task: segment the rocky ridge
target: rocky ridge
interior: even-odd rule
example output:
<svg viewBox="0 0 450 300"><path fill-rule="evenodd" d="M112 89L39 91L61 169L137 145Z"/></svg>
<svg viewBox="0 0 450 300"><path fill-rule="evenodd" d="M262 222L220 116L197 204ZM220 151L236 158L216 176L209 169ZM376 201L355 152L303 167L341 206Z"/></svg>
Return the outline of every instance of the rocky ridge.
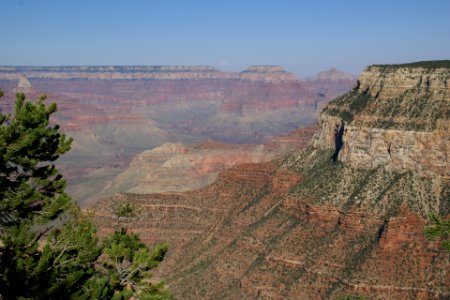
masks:
<svg viewBox="0 0 450 300"><path fill-rule="evenodd" d="M449 194L448 188L440 195L431 184L419 177L401 176L380 170L377 174L345 168L338 164L330 164L330 152L312 154L309 150L298 164L306 168L299 170L282 170L277 163L251 164L237 166L222 172L215 183L200 190L185 193L140 195L132 194L119 194L95 205L96 221L102 225L102 232L113 230L117 226L110 210L118 203L128 200L142 209L136 220L124 220L123 226L140 234L148 244L169 241L171 249L159 275L167 280L172 291L178 298L243 299L267 298L278 299L335 299L340 296L365 296L374 299L444 299L450 294L448 276L449 259L447 254L439 250L438 243L428 242L423 235L424 217L416 212L421 210L421 202L410 198L415 195L427 196L429 202L444 201Z"/></svg>
<svg viewBox="0 0 450 300"><path fill-rule="evenodd" d="M252 66L242 72L223 72L211 66L97 66L91 66L81 67L77 66L55 67L0 67L0 80L16 80L25 77L32 79L103 79L119 79L133 80L138 79L205 79L228 79L265 80L275 80L279 81L292 80L298 80L296 76L286 71L280 66Z"/></svg>
<svg viewBox="0 0 450 300"><path fill-rule="evenodd" d="M152 194L148 195L120 194L99 203L96 212L103 231L112 230L115 226L110 211L118 201L130 201L142 207L142 212L136 220L127 220L126 225L130 230L141 233L149 244L169 240L172 249L162 267L162 276L167 279L171 290L180 298L234 299L335 299L341 297L367 297L371 299L447 299L450 295L449 254L440 249L439 243L427 240L423 234L427 213L436 211L445 216L450 214L450 187L447 176L419 161L425 172L405 164L393 166L391 162L381 160L377 165L365 162L366 159L377 161L384 149L366 147L359 149L363 154L347 161L341 152L346 146L351 153L356 146L347 139L350 130L365 137L365 129L388 134L392 130L408 132L401 123L388 127L380 126L371 128L366 124L361 134L353 121L375 109L379 110L387 103L371 97L368 105L355 105L362 99L356 96L362 81L355 90L331 103L323 112L319 131L308 148L294 153L285 159L266 163L235 166L222 172L214 183L198 191L172 194ZM416 127L414 133L427 134L441 129L436 127ZM439 144L448 141L448 135L437 135L434 143ZM425 141L418 137L409 147L418 147ZM400 97L383 99L396 103L405 101ZM397 113L404 116L410 113L408 106L402 106L405 110ZM435 102L426 97L426 108ZM386 75L384 85L390 86L390 77ZM407 66L411 75L416 72L415 67ZM427 68L428 76L433 76L435 70ZM433 120L423 119L423 123L433 124ZM440 94L430 88L430 95ZM397 72L388 68L382 72ZM408 89L407 98L414 92ZM439 122L448 122L448 116Z"/></svg>
<svg viewBox="0 0 450 300"><path fill-rule="evenodd" d="M344 95L326 107L320 118L322 130L315 140L315 146L321 149L336 149L336 158L353 166L363 168L375 168L382 166L401 172L411 171L426 176L430 174L437 174L448 179L450 175L450 141L449 137L450 125L450 73L448 68L401 67L395 68L383 66L373 66L368 68L359 76L357 86L350 92Z"/></svg>

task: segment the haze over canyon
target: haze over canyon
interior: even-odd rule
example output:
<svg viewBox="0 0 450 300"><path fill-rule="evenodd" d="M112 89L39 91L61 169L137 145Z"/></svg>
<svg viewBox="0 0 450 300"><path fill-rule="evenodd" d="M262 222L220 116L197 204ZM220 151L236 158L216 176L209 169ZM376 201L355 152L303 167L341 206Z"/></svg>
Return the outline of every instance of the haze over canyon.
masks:
<svg viewBox="0 0 450 300"><path fill-rule="evenodd" d="M0 300L25 299L171 300L175 299L374 300L450 300L450 56L450 0L307 1L289 0L165 1L57 0L11 0L2 2L0 62Z"/></svg>
<svg viewBox="0 0 450 300"><path fill-rule="evenodd" d="M447 217L450 212L450 144L449 131L450 60L396 65L375 65L367 67L357 78L334 69L322 72L310 78L299 79L279 66L253 66L240 73L223 72L211 67L0 67L0 84L6 92L1 105L2 111L10 111L15 92L24 92L33 98L46 91L60 108L52 122L60 124L65 132L74 138L73 150L58 163L69 180L69 192L86 210L91 212L102 236L117 230L120 222L131 232L137 233L147 245L169 242L170 249L156 276L166 279L171 292L179 299L361 299L447 299L450 295L449 256L436 241L429 240L422 234L429 214L435 212ZM125 202L138 209L135 217L118 218L115 213L117 207Z"/></svg>
<svg viewBox="0 0 450 300"><path fill-rule="evenodd" d="M219 171L240 162L268 161L288 149L274 147L220 147L194 146L208 141L239 144L258 144L267 143L277 136L285 135L300 127L315 124L319 111L327 102L350 89L355 83L355 77L333 69L322 72L313 77L300 79L278 66L253 66L240 73L224 72L209 66L106 66L102 67L0 67L0 84L6 93L0 107L5 111L10 111L16 91L24 91L32 98L46 92L52 101L56 101L59 109L53 121L59 124L68 135L74 138L72 150L58 162L69 180L69 193L82 205L118 191L175 191L204 186L214 181ZM142 169L142 158L149 157L152 175L136 169L136 162L130 165L130 170L112 180L127 168L133 156L145 151L139 164ZM170 172L169 180L177 174L193 179L170 184L164 179ZM169 145L147 152L166 143L183 143L191 146ZM290 145L296 140L306 140L297 133L291 137ZM202 151L202 155L195 155L195 151ZM145 182L147 188L139 188Z"/></svg>

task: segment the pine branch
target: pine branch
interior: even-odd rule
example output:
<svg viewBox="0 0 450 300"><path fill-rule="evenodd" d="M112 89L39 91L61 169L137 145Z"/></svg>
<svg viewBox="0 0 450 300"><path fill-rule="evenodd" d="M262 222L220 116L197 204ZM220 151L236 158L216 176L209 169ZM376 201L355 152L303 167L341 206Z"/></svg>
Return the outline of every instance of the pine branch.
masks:
<svg viewBox="0 0 450 300"><path fill-rule="evenodd" d="M51 226L47 228L43 231L38 234L33 241L33 243L34 243L40 240L40 238L52 229L55 227L53 226Z"/></svg>

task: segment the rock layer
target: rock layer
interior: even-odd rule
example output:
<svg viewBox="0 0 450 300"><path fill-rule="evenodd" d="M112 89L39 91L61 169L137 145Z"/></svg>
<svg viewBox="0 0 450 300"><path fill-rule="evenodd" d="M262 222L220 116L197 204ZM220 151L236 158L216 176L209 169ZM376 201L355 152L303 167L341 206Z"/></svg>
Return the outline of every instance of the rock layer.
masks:
<svg viewBox="0 0 450 300"><path fill-rule="evenodd" d="M426 176L432 173L446 178L450 177L450 166L449 162L450 150L450 121L448 117L450 113L450 68L399 67L398 68L375 66L367 68L360 76L356 88L328 105L325 109L320 118L322 130L315 139L315 146L321 149L335 149L338 130L341 126L345 127L342 138L343 146L339 154L339 160L346 162L358 168L376 168L382 166L401 172L410 171Z"/></svg>
<svg viewBox="0 0 450 300"><path fill-rule="evenodd" d="M198 189L214 182L220 172L236 165L246 163L255 163L266 162L282 156L296 149L305 147L317 128L313 126L299 129L287 135L275 138L269 144L253 145L226 144L213 141L209 141L196 145L186 145L178 143L167 143L153 149L145 151L134 157L125 171L116 176L112 182L106 186L102 194L105 195L121 192L140 194L168 192L178 192Z"/></svg>
<svg viewBox="0 0 450 300"><path fill-rule="evenodd" d="M141 234L149 244L168 240L173 246L162 265L161 276L167 279L171 291L179 298L235 299L333 299L359 297L374 299L446 299L450 297L449 254L441 249L438 241L428 241L423 233L427 215L434 210L447 217L450 213L450 184L440 169L419 159L418 167L406 163L414 157L405 145L419 146L429 142L439 145L448 141L448 132L441 135L438 123L447 121L448 117L422 120L425 125L412 130L405 130L402 123L370 127L368 120L362 117L383 109L383 105L404 103L404 98L370 98L362 105L355 105L362 97L356 97L360 84L353 92L333 102L323 112L319 131L309 148L291 154L286 159L265 163L240 165L223 171L216 182L200 190L186 193L142 195L121 194L99 203L96 209L103 232L114 229L113 217L107 212L119 201L130 201L144 208L137 220L128 220L126 227ZM402 152L408 153L396 163L388 162L385 151L394 158ZM397 143L388 152L381 142L385 139L393 140ZM440 100L425 97L427 110ZM406 116L411 115L408 105L396 115ZM415 90L407 89L408 98L412 95ZM448 149L432 146L437 152ZM394 149L398 144L402 145L402 151Z"/></svg>
<svg viewBox="0 0 450 300"><path fill-rule="evenodd" d="M97 222L102 225L102 232L112 231L116 225L110 212L116 203L129 200L142 209L136 220L128 220L122 225L140 234L150 246L158 242L168 241L172 247L161 267L159 276L167 280L171 290L178 298L237 299L269 298L274 299L333 299L346 296L363 296L373 299L440 299L450 296L448 276L449 255L439 250L438 243L429 241L423 236L424 218L416 212L421 209L410 198L416 192L427 194L430 199L445 201L447 192L439 196L439 190L426 183L428 190L415 186L423 180L419 177L403 177L395 179L397 174L383 171L373 174L369 171L359 171L334 164L329 160L329 152L309 152L290 158L301 167L295 171L283 170L273 163L240 165L222 172L215 183L198 191L173 194L153 194L149 195L119 194L98 204L95 208ZM340 200L334 203L331 199Z"/></svg>
<svg viewBox="0 0 450 300"><path fill-rule="evenodd" d="M69 67L0 67L0 86L6 93L0 104L0 111L11 112L15 92L20 80L27 80L34 87L28 94L28 98L36 98L41 93L47 93L49 101L56 101L59 109L51 122L59 124L66 133L74 138L73 148L60 162L64 173L70 178L69 192L82 205L89 204L114 177L124 171L127 165L135 155L169 142L191 144L198 144L210 139L224 143L239 144L247 143L254 144L268 143L274 137L284 135L298 128L315 123L319 106L354 86L353 78L336 82L332 79L321 83L321 89L313 81L300 80L279 66L254 66L243 72L224 72L208 66L101 66Z"/></svg>

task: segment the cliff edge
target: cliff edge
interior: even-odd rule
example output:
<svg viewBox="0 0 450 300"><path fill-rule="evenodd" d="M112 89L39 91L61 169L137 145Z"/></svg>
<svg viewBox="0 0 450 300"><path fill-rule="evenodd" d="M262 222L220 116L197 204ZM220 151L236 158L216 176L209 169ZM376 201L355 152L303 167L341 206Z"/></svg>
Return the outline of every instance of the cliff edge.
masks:
<svg viewBox="0 0 450 300"><path fill-rule="evenodd" d="M104 232L113 230L115 222L111 212L118 202L129 201L143 208L137 220L129 220L128 229L141 235L147 244L168 241L173 246L161 266L162 274L176 297L184 299L403 299L450 299L449 254L441 248L439 242L427 240L423 232L430 211L448 216L450 212L450 187L448 179L448 115L439 111L448 109L448 81L450 68L429 62L426 66L419 64L397 66L373 66L366 69L352 91L330 103L321 114L320 129L308 148L290 154L286 159L269 162L240 165L224 170L215 182L197 191L146 195L120 194L98 203L95 209L96 219Z"/></svg>
<svg viewBox="0 0 450 300"><path fill-rule="evenodd" d="M321 149L334 149L333 159L348 163L355 167L372 169L382 166L400 172L413 171L425 176L436 174L448 180L450 173L449 157L450 153L450 60L440 62L429 62L400 65L376 65L366 68L359 77L356 86L349 92L329 103L320 115L321 131L315 136L314 147Z"/></svg>

